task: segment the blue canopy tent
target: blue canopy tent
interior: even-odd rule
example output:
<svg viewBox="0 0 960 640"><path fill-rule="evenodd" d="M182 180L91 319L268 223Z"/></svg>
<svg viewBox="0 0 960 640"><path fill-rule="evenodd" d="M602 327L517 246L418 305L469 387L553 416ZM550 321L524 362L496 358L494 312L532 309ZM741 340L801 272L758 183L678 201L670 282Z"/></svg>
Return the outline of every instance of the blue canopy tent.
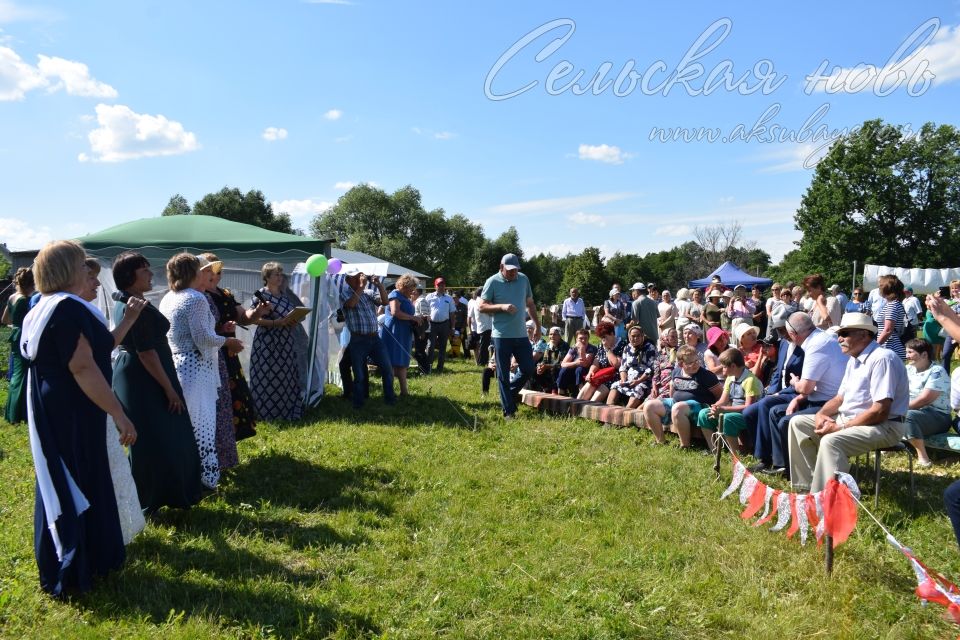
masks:
<svg viewBox="0 0 960 640"><path fill-rule="evenodd" d="M749 288L754 285L758 285L764 289L769 288L772 283L771 279L752 276L742 270L730 261L727 261L703 279L694 280L689 282L689 287L696 288L704 288L709 286L714 276L719 276L723 285L728 288L732 288L738 285L743 285Z"/></svg>

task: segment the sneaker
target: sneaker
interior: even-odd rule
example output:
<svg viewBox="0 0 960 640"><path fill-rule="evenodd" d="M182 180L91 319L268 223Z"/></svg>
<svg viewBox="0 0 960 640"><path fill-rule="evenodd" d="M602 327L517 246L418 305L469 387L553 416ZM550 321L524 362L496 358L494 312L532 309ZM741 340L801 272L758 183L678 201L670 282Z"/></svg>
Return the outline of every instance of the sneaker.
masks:
<svg viewBox="0 0 960 640"><path fill-rule="evenodd" d="M918 467L925 468L929 468L933 466L933 462L930 460L923 461L919 460L917 460L916 464Z"/></svg>
<svg viewBox="0 0 960 640"><path fill-rule="evenodd" d="M512 421L516 420L516 415L514 414L507 414L503 416L504 421Z"/></svg>
<svg viewBox="0 0 960 640"><path fill-rule="evenodd" d="M760 462L750 466L747 470L753 474L765 472L771 465L765 462Z"/></svg>
<svg viewBox="0 0 960 640"><path fill-rule="evenodd" d="M770 466L760 471L761 474L772 476L782 476L786 475L787 471L786 467L778 467Z"/></svg>

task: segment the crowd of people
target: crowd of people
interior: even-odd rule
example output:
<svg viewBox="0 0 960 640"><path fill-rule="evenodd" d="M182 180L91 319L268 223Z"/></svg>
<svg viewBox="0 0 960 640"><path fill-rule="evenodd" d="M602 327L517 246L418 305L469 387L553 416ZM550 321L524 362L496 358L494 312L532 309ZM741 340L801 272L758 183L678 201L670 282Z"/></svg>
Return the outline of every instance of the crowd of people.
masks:
<svg viewBox="0 0 960 640"><path fill-rule="evenodd" d="M632 285L629 303L616 283L601 306L588 308L575 288L552 315L535 307L530 284L516 255L506 254L495 273L472 296L450 295L442 277L428 296L411 274L400 277L389 295L381 279L346 264L338 293L348 340L341 362L345 396L359 409L369 395L368 364L378 365L387 406L410 394L406 377L412 360L422 375L443 372L448 353L476 358L484 394L496 378L504 419L515 418L520 390L528 389L639 410L656 446L672 431L685 450L702 434L708 452L721 445L756 457L752 472L786 476L797 491L821 491L832 474L849 469L849 457L906 441L915 449L920 466L932 465L923 440L952 428L951 411L960 407L960 384L950 384L950 358L960 334L960 282L951 284L951 296L929 295L925 307L895 275L883 276L869 295L856 288L850 300L815 273L799 283L773 283L770 293L716 281L709 288L659 292L653 283ZM42 588L54 595L89 587L92 579L121 565L125 546L144 525L143 516L164 507L188 508L217 487L224 471L238 464L237 441L256 434L256 420L297 420L303 409L295 296L286 288L282 266L272 261L262 266L263 287L245 307L219 282L223 264L214 254L176 254L165 264L169 290L156 308L144 299L154 286L151 265L143 255L126 251L112 262L116 327L111 331L96 305L99 265L76 243L61 240L42 248L31 270L20 270L2 320L15 326L7 421L28 422L37 478L35 547ZM243 347L235 331L255 325L248 383L237 356ZM960 484L947 496L960 542Z"/></svg>
<svg viewBox="0 0 960 640"><path fill-rule="evenodd" d="M97 305L100 265L75 242L61 241L48 244L39 252L31 269L20 269L15 276L17 290L9 301L2 320L12 325L11 378L5 418L12 423L27 422L37 478L35 548L42 589L54 595L89 589L92 579L119 567L125 559L125 546L145 526L145 516L165 507L188 508L216 489L224 472L238 464L237 441L256 435L256 420L295 420L302 412L302 368L296 355L299 326L290 312L300 303L284 286L282 266L268 262L262 269L264 287L243 307L229 290L219 286L223 263L213 254L176 254L166 264L168 290L156 308L144 299L154 286L150 262L141 254L126 251L113 259L112 276L116 286L113 330ZM249 384L237 356L245 346L234 334L255 324Z"/></svg>

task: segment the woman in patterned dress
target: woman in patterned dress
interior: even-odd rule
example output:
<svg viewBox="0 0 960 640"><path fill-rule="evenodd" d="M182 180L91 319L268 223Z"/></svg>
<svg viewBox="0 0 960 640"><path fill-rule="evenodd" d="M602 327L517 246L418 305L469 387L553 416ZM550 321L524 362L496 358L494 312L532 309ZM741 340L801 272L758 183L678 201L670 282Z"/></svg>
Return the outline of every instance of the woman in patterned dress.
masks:
<svg viewBox="0 0 960 640"><path fill-rule="evenodd" d="M239 357L235 354L231 356L226 354L225 349L221 349L227 368L230 396L232 403L234 433L236 442L256 435L256 415L252 397ZM206 293L213 301L217 311L217 333L225 337L235 337L235 325L245 326L253 323L269 310L268 305L260 304L254 309L246 310L238 303L230 290L219 287L223 268L214 268L212 286ZM221 262L214 253L204 253L200 257L212 263Z"/></svg>
<svg viewBox="0 0 960 640"><path fill-rule="evenodd" d="M23 321L29 309L29 300L34 291L34 279L32 271L28 268L20 267L13 278L17 290L8 300L2 316L2 324L12 326L12 331L9 337L10 351L10 370L11 374L5 416L7 422L15 424L26 420L26 376L27 366L18 347Z"/></svg>
<svg viewBox="0 0 960 640"><path fill-rule="evenodd" d="M628 342L617 337L614 325L606 321L602 321L597 325L596 334L601 342L598 348L596 356L585 378L585 382L578 395L578 399L601 402L605 400L609 392L608 383L599 383L593 380L594 374L599 370L611 367L619 370L623 353Z"/></svg>
<svg viewBox="0 0 960 640"><path fill-rule="evenodd" d="M611 384L610 393L607 399L607 404L616 405L618 394L622 394L628 398L626 408L631 409L639 407L649 394L652 387L653 368L657 360L658 352L653 343L645 337L642 327L635 325L628 330L629 345L624 350L619 372L619 380Z"/></svg>
<svg viewBox="0 0 960 640"><path fill-rule="evenodd" d="M220 468L216 443L218 386L220 382L219 369L219 349L225 345L230 352L237 353L243 349L243 344L237 339L218 336L215 331L215 321L208 301L202 292L206 287L210 275L201 271L200 261L189 252L174 255L167 263L167 275L171 290L162 298L159 309L171 324L167 336L173 355L174 364L194 430L201 461L201 482L209 489L215 489L220 479Z"/></svg>
<svg viewBox="0 0 960 640"><path fill-rule="evenodd" d="M283 266L276 262L268 262L262 268L262 277L265 285L259 292L263 299L273 307L254 323L258 325L255 333L250 363L251 375L251 389L258 417L262 420L298 420L302 414L302 390L295 352L293 330L297 320L289 315L296 307L282 293ZM252 309L255 305L255 299L251 304Z"/></svg>

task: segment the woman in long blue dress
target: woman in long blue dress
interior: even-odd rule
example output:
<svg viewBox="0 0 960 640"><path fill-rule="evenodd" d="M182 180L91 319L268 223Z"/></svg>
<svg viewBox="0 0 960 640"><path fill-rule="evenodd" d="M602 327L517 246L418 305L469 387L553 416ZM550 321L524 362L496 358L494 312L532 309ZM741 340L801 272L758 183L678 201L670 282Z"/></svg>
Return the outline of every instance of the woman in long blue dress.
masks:
<svg viewBox="0 0 960 640"><path fill-rule="evenodd" d="M397 281L394 289L389 295L381 337L393 367L394 377L399 381L401 397L408 396L407 373L409 367L412 342L412 323L421 323L421 317L416 315L413 303L409 300L418 287L417 281L411 274L404 274Z"/></svg>
<svg viewBox="0 0 960 640"><path fill-rule="evenodd" d="M250 377L251 389L258 417L263 420L298 420L302 415L302 389L294 345L294 326L296 319L289 314L296 308L283 294L281 289L283 270L279 263L269 262L262 267L262 275L265 286L260 291L260 296L273 307L271 311L255 321L256 327L250 361ZM258 304L256 299L251 302L250 308L255 308Z"/></svg>
<svg viewBox="0 0 960 640"><path fill-rule="evenodd" d="M29 360L28 409L31 447L37 479L34 538L41 588L57 597L67 591L90 589L93 578L119 568L124 563L125 553L104 434L107 412L114 418L121 444L129 447L136 441L136 430L109 387L112 375L110 354L115 342L97 309L77 296L86 289L85 253L80 245L65 240L46 245L34 261L34 275L42 297L25 319L20 345L22 353Z"/></svg>
<svg viewBox="0 0 960 640"><path fill-rule="evenodd" d="M14 283L17 291L9 297L2 319L3 324L9 324L13 328L9 337L10 347L10 380L5 417L7 422L15 424L26 420L26 364L17 346L19 342L23 321L29 309L29 300L34 291L34 278L32 272L29 268L19 268L14 277Z"/></svg>

